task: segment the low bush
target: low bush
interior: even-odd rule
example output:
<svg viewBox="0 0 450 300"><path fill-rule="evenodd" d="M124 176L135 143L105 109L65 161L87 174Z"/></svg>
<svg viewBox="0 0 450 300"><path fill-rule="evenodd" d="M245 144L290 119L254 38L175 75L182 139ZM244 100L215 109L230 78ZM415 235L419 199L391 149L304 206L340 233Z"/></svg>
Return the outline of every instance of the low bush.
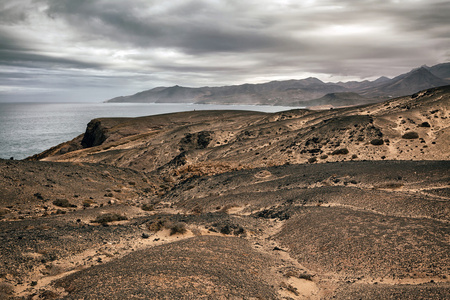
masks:
<svg viewBox="0 0 450 300"><path fill-rule="evenodd" d="M375 139L374 139L370 141L370 144L375 145L382 145L384 144L384 140L382 139L377 139L379 138Z"/></svg>
<svg viewBox="0 0 450 300"><path fill-rule="evenodd" d="M161 230L164 226L165 222L165 220L157 220L159 221L152 222L147 225L148 230L152 232L157 232Z"/></svg>
<svg viewBox="0 0 450 300"><path fill-rule="evenodd" d="M170 235L174 235L178 233L183 234L186 232L186 226L184 223L178 222L177 223L169 224L166 225L167 227L170 231Z"/></svg>
<svg viewBox="0 0 450 300"><path fill-rule="evenodd" d="M305 273L300 273L302 274L299 274L298 278L300 279L304 279L309 281L313 281L312 280L313 275Z"/></svg>
<svg viewBox="0 0 450 300"><path fill-rule="evenodd" d="M312 157L308 159L308 163L313 163L317 161L317 158L316 157Z"/></svg>
<svg viewBox="0 0 450 300"><path fill-rule="evenodd" d="M77 207L76 205L72 204L66 199L57 199L53 201L53 203L55 206L67 208L72 207Z"/></svg>
<svg viewBox="0 0 450 300"><path fill-rule="evenodd" d="M415 139L419 138L419 136L417 132L409 132L405 133L402 137L404 139Z"/></svg>
<svg viewBox="0 0 450 300"><path fill-rule="evenodd" d="M181 234L182 234L186 233L187 229L186 228L186 224L181 222L174 222L167 220L162 219L164 220L159 220L152 222L150 222L147 226L148 230L155 233L165 228L170 230L170 235Z"/></svg>
<svg viewBox="0 0 450 300"><path fill-rule="evenodd" d="M92 199L86 199L88 200L84 200L82 204L83 204L83 207L87 207L86 208L91 206L91 205L95 203Z"/></svg>
<svg viewBox="0 0 450 300"><path fill-rule="evenodd" d="M92 221L93 223L106 224L110 222L126 220L129 219L125 216L121 215L117 213L105 213L107 214L98 215L96 219Z"/></svg>
<svg viewBox="0 0 450 300"><path fill-rule="evenodd" d="M428 122L424 122L420 124L419 127L431 127L431 126Z"/></svg>
<svg viewBox="0 0 450 300"><path fill-rule="evenodd" d="M294 287L288 283L283 282L279 285L283 288L284 288L290 292L297 296L299 296L299 292L298 292L297 288Z"/></svg>
<svg viewBox="0 0 450 300"><path fill-rule="evenodd" d="M344 155L349 153L349 150L346 148L340 148L342 149L338 149L332 152L331 154L334 155Z"/></svg>
<svg viewBox="0 0 450 300"><path fill-rule="evenodd" d="M141 208L142 210L147 211L153 211L154 209L154 205L152 204L143 204Z"/></svg>
<svg viewBox="0 0 450 300"><path fill-rule="evenodd" d="M0 218L1 220L4 216L10 212L9 209L4 208L0 208Z"/></svg>
<svg viewBox="0 0 450 300"><path fill-rule="evenodd" d="M14 287L10 284L5 282L1 282L0 285L0 298L3 299L11 299L13 298L9 298L14 294Z"/></svg>

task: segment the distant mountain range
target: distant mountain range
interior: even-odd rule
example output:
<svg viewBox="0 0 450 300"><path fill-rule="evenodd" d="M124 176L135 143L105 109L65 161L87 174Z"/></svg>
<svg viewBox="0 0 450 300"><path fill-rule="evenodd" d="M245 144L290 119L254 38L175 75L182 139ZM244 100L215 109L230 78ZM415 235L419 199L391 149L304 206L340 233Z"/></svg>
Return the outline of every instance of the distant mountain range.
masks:
<svg viewBox="0 0 450 300"><path fill-rule="evenodd" d="M383 76L373 81L355 81L332 83L326 83L314 77L298 80L274 81L261 84L247 84L217 87L206 87L194 88L178 86L166 87L158 87L129 96L116 97L105 102L167 103L225 104L244 104L267 105L300 106L308 107L329 105L335 107L357 105L378 102L391 98L412 94L425 89L448 85L450 84L450 63L443 63L431 67L423 66L412 70L391 79Z"/></svg>

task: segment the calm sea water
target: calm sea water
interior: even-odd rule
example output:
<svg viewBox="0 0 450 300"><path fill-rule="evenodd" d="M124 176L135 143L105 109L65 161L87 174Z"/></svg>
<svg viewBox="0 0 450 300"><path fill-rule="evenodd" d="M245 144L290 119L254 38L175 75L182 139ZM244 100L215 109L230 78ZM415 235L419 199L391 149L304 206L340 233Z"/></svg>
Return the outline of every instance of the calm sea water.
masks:
<svg viewBox="0 0 450 300"><path fill-rule="evenodd" d="M22 159L41 152L61 143L72 139L85 131L87 123L92 119L102 117L134 117L176 112L198 110L221 110L228 109L273 112L292 109L292 107L270 106L245 106L215 105L169 104L102 103L0 103L0 158L7 158Z"/></svg>

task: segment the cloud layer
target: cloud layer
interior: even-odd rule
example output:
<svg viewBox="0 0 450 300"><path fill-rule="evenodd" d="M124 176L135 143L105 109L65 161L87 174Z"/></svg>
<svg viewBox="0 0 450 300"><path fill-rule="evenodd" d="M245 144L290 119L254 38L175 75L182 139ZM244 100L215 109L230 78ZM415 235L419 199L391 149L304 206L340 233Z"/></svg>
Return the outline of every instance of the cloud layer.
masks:
<svg viewBox="0 0 450 300"><path fill-rule="evenodd" d="M326 81L374 78L383 75L394 76L424 64L431 65L450 61L450 25L448 21L450 2L437 0L399 0L395 1L347 0L309 0L305 1L275 0L244 1L232 0L173 0L169 1L137 0L124 1L112 0L0 0L0 101L27 100L44 100L97 101L162 85L198 86L235 84L315 76Z"/></svg>

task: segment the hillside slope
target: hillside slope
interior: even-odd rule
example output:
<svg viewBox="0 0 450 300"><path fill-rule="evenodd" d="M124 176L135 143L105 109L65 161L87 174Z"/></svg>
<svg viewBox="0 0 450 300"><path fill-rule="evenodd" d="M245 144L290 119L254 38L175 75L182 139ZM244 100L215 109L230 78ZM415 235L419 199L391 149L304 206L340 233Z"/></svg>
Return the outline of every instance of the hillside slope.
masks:
<svg viewBox="0 0 450 300"><path fill-rule="evenodd" d="M446 299L450 292L450 169L449 124L450 86L426 90L382 103L324 111L294 110L276 113L241 111L197 111L138 118L109 118L92 120L83 135L23 161L0 160L0 299L113 299L136 298L185 299L357 299L365 297L372 299Z"/></svg>
<svg viewBox="0 0 450 300"><path fill-rule="evenodd" d="M351 160L446 160L450 158L449 139L449 119L450 85L391 100L384 103L324 111L294 110L271 114L256 112L222 111L196 111L131 119L99 119L91 121L84 136L84 141L101 137L96 143L83 146L83 136L57 147L33 158L50 161L106 163L119 167L128 167L141 171L163 173L179 179L198 173L214 173L237 169L303 163L321 163Z"/></svg>

